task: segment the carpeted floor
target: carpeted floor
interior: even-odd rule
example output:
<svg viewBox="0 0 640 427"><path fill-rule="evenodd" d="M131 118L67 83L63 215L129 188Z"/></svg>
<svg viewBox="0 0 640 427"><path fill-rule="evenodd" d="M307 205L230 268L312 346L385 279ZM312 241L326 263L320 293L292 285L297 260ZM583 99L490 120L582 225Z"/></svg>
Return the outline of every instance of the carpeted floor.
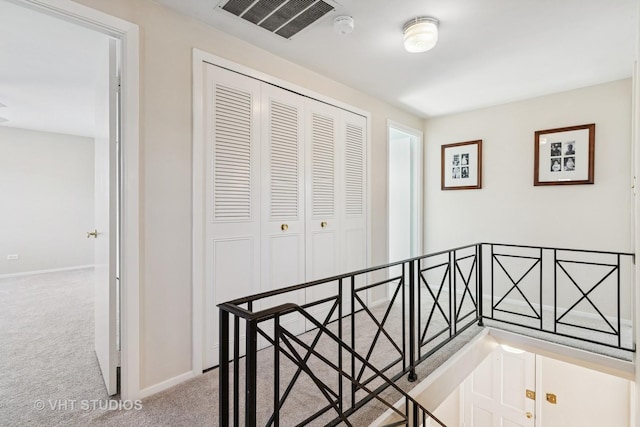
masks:
<svg viewBox="0 0 640 427"><path fill-rule="evenodd" d="M108 399L106 394L93 348L93 269L85 269L73 271L26 276L0 280L0 426L42 425L68 425L82 419L69 406L73 400L92 399ZM34 407L42 404L45 408L40 410ZM50 410L60 402L62 407Z"/></svg>
<svg viewBox="0 0 640 427"><path fill-rule="evenodd" d="M94 425L117 426L216 426L218 422L218 368L142 401L139 408L120 410L117 398L111 401L106 394L93 349L93 270L79 270L0 280L0 426L75 426ZM293 425L303 420L306 415L326 405L327 401L308 375L303 374L296 382L287 401L282 407L281 425ZM266 349L260 352L258 362L258 381L259 425L265 424L273 408L273 350ZM418 378L422 380L480 332L481 328L474 325L418 367ZM372 321L362 312L356 316L356 347L359 352L367 352L375 330ZM387 408L379 402L373 401L349 419L354 426L367 426ZM387 338L383 337L377 342L371 355L377 366L383 366L397 355ZM312 372L316 376L337 390L338 376L312 357ZM322 355L336 361L338 352L336 344L324 336L316 347ZM282 356L280 391L281 395L297 368ZM401 336L402 317L391 314L385 326L393 340ZM401 395L388 388L383 398L394 404ZM417 384L402 378L397 385L408 391ZM349 321L345 320L343 327L345 342L351 340ZM330 411L312 425L322 425L336 414ZM303 342L312 343L316 333L312 331L300 337ZM379 322L384 314L384 306L372 310ZM350 358L343 354L344 369L349 372ZM430 334L444 325L436 320ZM299 344L291 344L295 349L305 356ZM349 390L349 384L343 379L344 390ZM244 362L239 365L242 380ZM334 332L338 326L335 322L331 327Z"/></svg>
<svg viewBox="0 0 640 427"><path fill-rule="evenodd" d="M96 425L119 426L216 426L218 419L218 370L214 369L205 374L144 400L140 409L126 410L117 409L117 401L110 402L105 390L93 349L93 270L78 270L5 279L0 279L0 373L0 426L65 426ZM283 418L287 416L297 419L310 408L322 403L309 377L302 375L293 390L292 397L283 407ZM453 342L420 367L419 377L423 378L438 366L479 331L476 326L467 331L468 337ZM265 419L273 390L272 371L261 370L257 391L262 394L260 416ZM387 408L378 402L374 402L354 419L354 425L366 425ZM375 347L373 357L380 361L394 357L389 342L382 338ZM367 315L357 319L359 349L361 352L372 335L360 332L366 329ZM282 371L282 391L295 369L290 362L285 362ZM322 339L318 348L326 355L336 354L335 344ZM269 366L274 352L266 350L260 353L260 366ZM316 374L330 383L336 374L316 370ZM399 321L388 320L392 337L395 329L402 328ZM400 379L399 385L408 390L416 384ZM385 395L392 404L399 395L390 391ZM301 338L306 342L311 342L316 334L312 331ZM380 318L384 310L378 309L375 316ZM314 425L322 425L324 421L319 420ZM345 321L345 330L350 329Z"/></svg>

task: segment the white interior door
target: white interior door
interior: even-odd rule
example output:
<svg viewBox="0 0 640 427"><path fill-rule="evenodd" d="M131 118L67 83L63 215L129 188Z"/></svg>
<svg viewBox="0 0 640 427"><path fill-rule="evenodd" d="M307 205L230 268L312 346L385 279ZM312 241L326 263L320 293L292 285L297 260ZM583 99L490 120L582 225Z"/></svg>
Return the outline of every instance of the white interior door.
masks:
<svg viewBox="0 0 640 427"><path fill-rule="evenodd" d="M535 422L535 401L526 396L527 389L535 392L535 355L530 353L515 353L509 352L498 346L494 352L484 360L464 382L464 422L466 427L533 427Z"/></svg>
<svg viewBox="0 0 640 427"><path fill-rule="evenodd" d="M118 359L117 336L117 292L116 285L117 241L117 175L118 99L119 84L117 71L116 40L108 40L108 49L105 45L104 73L98 80L99 85L96 102L95 175L95 227L94 234L89 236L95 238L95 269L96 273L95 292L95 350L109 396L117 393L117 375Z"/></svg>
<svg viewBox="0 0 640 427"><path fill-rule="evenodd" d="M330 277L340 273L340 240L338 222L338 161L337 163L339 109L320 102L309 100L307 104L306 130L307 166L306 192L307 196L306 233L306 256L307 280L311 281ZM338 282L332 282L306 289L306 302L310 303L338 295ZM308 310L320 324L324 322L335 301L329 301L309 307ZM305 328L309 330L317 327L309 320ZM338 313L337 308L331 319L335 319ZM344 301L350 301L345 292ZM343 286L348 285L345 280Z"/></svg>
<svg viewBox="0 0 640 427"><path fill-rule="evenodd" d="M203 154L206 172L205 197L206 214L205 219L205 331L204 370L219 363L219 312L217 304L259 292L260 274L260 141L260 81L207 64L205 75L204 124L205 128L206 150ZM245 324L241 321L239 338L240 352L245 353ZM233 348L231 335L229 345Z"/></svg>
<svg viewBox="0 0 640 427"><path fill-rule="evenodd" d="M304 206L304 136L303 129L304 97L267 84L262 84L262 180L262 221L261 225L262 265L262 276L261 283L262 291L269 291L299 284L305 282L305 237ZM280 304L292 302L300 305L304 303L304 291L301 290L265 299L261 302L261 308L273 307ZM304 322L299 314L288 314L280 321L290 332L299 333L304 330ZM263 325L265 330L270 330L269 325Z"/></svg>
<svg viewBox="0 0 640 427"><path fill-rule="evenodd" d="M341 110L340 117L339 138L342 142L339 151L340 186L339 223L341 240L340 245L341 263L340 267L343 272L353 272L368 267L367 262L367 184L367 121L365 117L351 112ZM369 296L368 291L356 292L366 305ZM361 275L356 278L356 287L362 286L368 278ZM356 311L362 307L357 301L354 307L348 309Z"/></svg>

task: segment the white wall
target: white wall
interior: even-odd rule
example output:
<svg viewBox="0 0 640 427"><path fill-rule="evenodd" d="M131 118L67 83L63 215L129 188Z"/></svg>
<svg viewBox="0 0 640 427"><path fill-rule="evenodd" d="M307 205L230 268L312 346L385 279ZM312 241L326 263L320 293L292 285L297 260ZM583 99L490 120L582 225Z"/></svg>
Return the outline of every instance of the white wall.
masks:
<svg viewBox="0 0 640 427"><path fill-rule="evenodd" d="M141 204L142 251L140 320L141 324L141 387L146 388L191 371L192 321L191 298L191 190L192 168L191 159L192 137L192 51L194 47L252 68L362 109L371 112L372 168L372 225L373 229L372 264L386 263L386 127L387 119L418 129L423 126L423 121L418 118L214 29L198 21L180 15L149 0L78 0L78 2L139 25L141 40L141 114L140 133L142 177Z"/></svg>
<svg viewBox="0 0 640 427"><path fill-rule="evenodd" d="M4 127L0 128L0 275L92 265L93 261L93 242L86 238L86 232L94 229L94 140L89 138ZM7 254L19 254L19 260L7 261Z"/></svg>
<svg viewBox="0 0 640 427"><path fill-rule="evenodd" d="M536 356L536 393L537 401L536 416L540 426L551 427L589 427L612 426L630 426L630 392L632 386L628 380L572 364L541 356ZM556 405L546 401L546 393L555 394L557 399Z"/></svg>
<svg viewBox="0 0 640 427"><path fill-rule="evenodd" d="M425 240L427 253L471 243L490 242L620 251L633 251L631 220L631 169L629 160L631 153L631 78L609 83L474 111L430 119L425 123ZM595 181L594 185L533 186L534 131L584 124L596 123L595 161ZM483 139L483 188L478 190L440 191L440 145L477 139Z"/></svg>
<svg viewBox="0 0 640 427"><path fill-rule="evenodd" d="M447 426L461 426L460 417L461 410L460 387L459 387L449 395L433 412L436 417ZM436 422L429 420L428 427L433 427L440 426Z"/></svg>

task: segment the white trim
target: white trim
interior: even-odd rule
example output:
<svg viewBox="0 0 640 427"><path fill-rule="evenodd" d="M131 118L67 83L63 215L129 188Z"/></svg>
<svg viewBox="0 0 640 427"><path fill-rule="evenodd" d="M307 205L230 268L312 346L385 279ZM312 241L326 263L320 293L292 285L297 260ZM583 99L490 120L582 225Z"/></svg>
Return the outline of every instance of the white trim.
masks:
<svg viewBox="0 0 640 427"><path fill-rule="evenodd" d="M184 373L141 390L140 390L138 399L142 399L148 397L152 395L166 390L172 387L190 379L194 377L194 373L190 371Z"/></svg>
<svg viewBox="0 0 640 427"><path fill-rule="evenodd" d="M635 381L635 366L634 362L627 361L585 350L575 348L564 345L503 330L488 327L489 335L495 339L498 343L503 343L525 351L601 372L631 381Z"/></svg>
<svg viewBox="0 0 640 427"><path fill-rule="evenodd" d="M192 374L197 375L202 373L204 365L204 335L205 331L204 324L205 284L204 273L205 263L204 212L205 206L203 197L205 189L204 179L206 158L200 154L204 152L203 111L204 96L203 89L204 68L202 64L206 61L202 51L193 48L192 67L192 80L193 140L192 145L193 149L192 156L193 170L192 181L192 282L192 309L193 313L192 326Z"/></svg>
<svg viewBox="0 0 640 427"><path fill-rule="evenodd" d="M0 275L0 279L12 278L17 277L36 275L50 273L58 272L71 271L92 268L96 267L92 264L88 265L75 266L59 268L52 269L38 270L23 272L13 273Z"/></svg>
<svg viewBox="0 0 640 427"><path fill-rule="evenodd" d="M636 26L636 38L635 61L633 65L633 77L632 114L632 138L633 190L632 216L634 219L633 227L634 226L633 246L635 250L636 258L640 253L640 193L638 190L638 185L640 181L640 62L640 26ZM640 283L640 262L635 258L635 286L633 286L634 296L634 326L635 330L634 343L640 342L640 331L638 310L640 310L640 292L636 291ZM640 406L640 369L636 370L635 387L635 392L631 404L634 409L632 425L640 427L640 418L639 414ZM640 4L638 4L636 12L636 22L640 22Z"/></svg>
<svg viewBox="0 0 640 427"><path fill-rule="evenodd" d="M597 314L572 309L571 312L572 315L582 319L599 320L603 318ZM509 298L505 298L502 303L511 304L520 307L530 307L526 302ZM542 313L547 313L546 316L543 314L543 318L553 317L554 307L550 305L544 304L542 307ZM483 294L483 302L488 309L486 310L490 310L491 304L491 294ZM633 325L633 320L621 318L620 321L622 327L627 327L631 328ZM617 324L617 318L613 316L604 316L607 321L613 325ZM540 303L532 303L531 305L536 309L540 309ZM455 295L462 295L465 290L458 290ZM567 307L557 307L557 309L566 312ZM431 289L437 291L438 289L432 286ZM447 290L443 290L443 292L448 292Z"/></svg>
<svg viewBox="0 0 640 427"><path fill-rule="evenodd" d="M129 24L122 37L123 60L122 75L122 149L123 155L122 198L121 283L124 284L121 294L121 344L122 348L121 387L121 398L125 400L136 400L140 393L140 344L141 340L140 325L140 303L141 274L140 261L141 257L140 198L140 186L139 113L140 108L139 89L139 29L137 25Z"/></svg>
<svg viewBox="0 0 640 427"><path fill-rule="evenodd" d="M230 70L282 88L299 94L360 115L367 118L370 123L370 112L366 111L303 87L237 63L204 51L194 48L194 56L197 54L204 62Z"/></svg>
<svg viewBox="0 0 640 427"><path fill-rule="evenodd" d="M121 345L122 349L121 384L121 400L134 400L140 397L140 327L139 323L140 305L139 291L140 287L140 229L139 196L140 190L139 159L139 27L132 23L69 0L13 0L16 4L36 10L103 33L122 40L122 145L123 155L122 166L123 208L122 213L121 270L121 280L124 285L121 295Z"/></svg>
<svg viewBox="0 0 640 427"><path fill-rule="evenodd" d="M193 150L192 154L193 170L192 183L193 187L192 200L192 293L192 375L198 375L202 373L204 365L204 306L205 302L204 298L205 282L203 273L205 264L204 255L205 248L204 233L205 229L204 206L204 182L205 158L200 154L204 151L203 130L203 99L202 95L204 70L204 63L215 65L282 88L354 113L364 117L367 122L367 190L366 198L367 210L367 265L371 264L372 251L371 246L372 227L371 180L371 114L368 112L300 86L206 52L194 47L192 58L193 122L192 120ZM371 293L367 292L367 299Z"/></svg>
<svg viewBox="0 0 640 427"><path fill-rule="evenodd" d="M371 131L372 127L370 113L366 113L367 129L367 136L366 159L367 163L366 180L366 207L367 211L366 226L367 233L366 238L366 267L371 267L373 264L372 253L373 255L372 246L373 225L372 220L373 216L372 197L372 135ZM366 290L366 298L368 302L371 302L373 295L373 290ZM371 275L368 275L367 281L371 279Z"/></svg>

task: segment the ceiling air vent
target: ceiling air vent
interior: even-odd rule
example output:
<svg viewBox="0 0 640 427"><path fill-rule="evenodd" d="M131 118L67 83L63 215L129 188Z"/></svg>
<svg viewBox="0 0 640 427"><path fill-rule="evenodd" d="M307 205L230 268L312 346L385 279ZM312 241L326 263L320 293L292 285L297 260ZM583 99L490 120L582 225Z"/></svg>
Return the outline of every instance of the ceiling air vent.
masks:
<svg viewBox="0 0 640 427"><path fill-rule="evenodd" d="M288 39L318 20L334 9L333 5L321 0L229 0L221 5L222 9L280 36Z"/></svg>

